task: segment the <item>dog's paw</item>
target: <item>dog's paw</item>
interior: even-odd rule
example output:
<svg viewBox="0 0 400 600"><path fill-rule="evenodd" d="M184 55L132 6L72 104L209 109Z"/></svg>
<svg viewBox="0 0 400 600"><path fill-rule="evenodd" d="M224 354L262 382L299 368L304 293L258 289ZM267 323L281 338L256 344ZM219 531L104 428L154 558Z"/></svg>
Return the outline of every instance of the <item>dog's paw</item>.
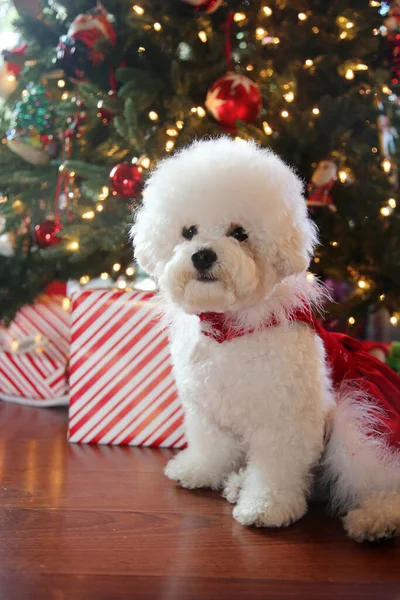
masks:
<svg viewBox="0 0 400 600"><path fill-rule="evenodd" d="M218 474L212 471L212 467L200 462L186 450L184 450L168 463L164 472L168 478L178 482L181 486L188 489L207 488L220 489L222 482L222 477Z"/></svg>
<svg viewBox="0 0 400 600"><path fill-rule="evenodd" d="M359 507L351 511L344 517L343 522L344 529L351 538L358 542L383 542L390 539L396 535L396 531L400 529L400 496L397 495L397 502L393 503L385 502L386 498L381 502L371 499Z"/></svg>
<svg viewBox="0 0 400 600"><path fill-rule="evenodd" d="M295 500L288 501L282 500L279 501L268 498L261 500L258 498L251 499L251 497L244 499L240 498L233 511L233 517L241 524L246 526L267 527L274 528L287 526L302 518L307 513L307 502L304 496L300 496Z"/></svg>
<svg viewBox="0 0 400 600"><path fill-rule="evenodd" d="M232 472L228 477L224 483L224 487L222 495L231 503L235 504L238 500L241 489L243 487L244 473L244 469L240 469L239 471Z"/></svg>

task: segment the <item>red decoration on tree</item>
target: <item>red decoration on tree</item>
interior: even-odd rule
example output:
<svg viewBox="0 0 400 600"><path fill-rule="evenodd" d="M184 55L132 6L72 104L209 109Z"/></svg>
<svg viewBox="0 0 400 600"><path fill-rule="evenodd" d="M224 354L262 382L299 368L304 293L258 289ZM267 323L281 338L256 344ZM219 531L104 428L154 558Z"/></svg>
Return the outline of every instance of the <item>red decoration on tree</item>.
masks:
<svg viewBox="0 0 400 600"><path fill-rule="evenodd" d="M387 34L389 58L390 70L393 83L398 84L400 80L400 0L393 0L388 17L384 23L387 29Z"/></svg>
<svg viewBox="0 0 400 600"><path fill-rule="evenodd" d="M251 81L248 77L230 72L216 81L208 91L205 104L207 109L218 122L225 128L229 130L233 130L237 121L243 121L249 123L253 121L258 117L261 107L261 94L259 89L255 83Z"/></svg>
<svg viewBox="0 0 400 600"><path fill-rule="evenodd" d="M332 199L331 190L337 180L337 165L331 160L323 160L318 165L312 176L311 181L308 185L308 190L307 207L320 207L324 206L335 213L337 209Z"/></svg>
<svg viewBox="0 0 400 600"><path fill-rule="evenodd" d="M142 183L142 167L128 163L119 163L111 170L110 175L112 190L112 195L119 195L126 198L130 197L135 198L140 190Z"/></svg>
<svg viewBox="0 0 400 600"><path fill-rule="evenodd" d="M53 219L48 218L36 226L35 227L34 236L35 242L39 247L43 249L48 247L53 246L61 242L62 238L58 237L58 234L62 228L61 223Z"/></svg>
<svg viewBox="0 0 400 600"><path fill-rule="evenodd" d="M183 2L194 7L195 12L201 13L210 14L214 12L219 8L223 1L224 0L180 0Z"/></svg>

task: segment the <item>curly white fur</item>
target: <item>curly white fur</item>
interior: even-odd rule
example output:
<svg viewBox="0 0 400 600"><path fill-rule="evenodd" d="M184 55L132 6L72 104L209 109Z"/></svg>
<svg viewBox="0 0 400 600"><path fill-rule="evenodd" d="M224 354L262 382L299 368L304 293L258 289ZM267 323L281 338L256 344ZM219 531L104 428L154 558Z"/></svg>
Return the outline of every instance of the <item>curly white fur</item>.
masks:
<svg viewBox="0 0 400 600"><path fill-rule="evenodd" d="M159 281L171 335L171 350L177 384L185 411L188 447L167 465L166 474L186 488L209 487L224 490L225 497L235 504L233 515L241 524L274 527L287 525L305 515L312 482L312 471L324 452L325 477L332 483L334 504L343 512L350 510L344 522L349 535L358 540L378 538L392 532L399 524L400 472L398 455L389 454L382 439L361 434L360 422L371 421L371 413L361 414L356 391L341 401L334 395L322 341L307 325L291 321L291 314L304 303L318 305L323 295L319 285L306 282L305 274L316 239L315 227L308 218L301 183L293 171L274 154L251 143L240 145L226 138L199 142L161 163L151 176L145 190L144 203L132 228L137 261ZM249 330L248 334L221 344L203 334L198 314L205 311L224 312L234 328ZM193 253L210 248L218 257L209 270L210 280L202 280L192 260ZM248 234L248 239L240 242L229 234L238 225ZM268 329L262 325L273 316L282 324ZM182 235L183 229L192 227L196 234L189 241ZM384 507L377 522L377 497ZM325 435L329 421L331 434L325 446Z"/></svg>

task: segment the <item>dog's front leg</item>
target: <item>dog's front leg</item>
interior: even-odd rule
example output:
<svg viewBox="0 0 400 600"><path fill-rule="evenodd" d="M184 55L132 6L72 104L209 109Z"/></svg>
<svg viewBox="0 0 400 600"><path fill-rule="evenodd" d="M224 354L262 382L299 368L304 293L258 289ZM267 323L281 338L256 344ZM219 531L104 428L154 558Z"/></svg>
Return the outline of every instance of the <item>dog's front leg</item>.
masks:
<svg viewBox="0 0 400 600"><path fill-rule="evenodd" d="M296 436L290 437L282 433L271 438L270 432L261 429L255 433L250 443L247 466L243 479L243 486L239 496L237 504L233 511L233 517L243 525L253 525L261 527L279 527L286 526L300 519L307 512L307 497L311 482L311 477L310 473L313 465L317 462L322 443L321 435L321 446L317 440L309 440Z"/></svg>
<svg viewBox="0 0 400 600"><path fill-rule="evenodd" d="M185 426L188 443L188 448L179 453L176 457L169 462L165 470L166 476L178 482L183 487L190 489L208 487L215 489L221 488L226 478L238 465L242 457L242 453L239 443L216 425L208 420L201 410L190 407L185 416Z"/></svg>

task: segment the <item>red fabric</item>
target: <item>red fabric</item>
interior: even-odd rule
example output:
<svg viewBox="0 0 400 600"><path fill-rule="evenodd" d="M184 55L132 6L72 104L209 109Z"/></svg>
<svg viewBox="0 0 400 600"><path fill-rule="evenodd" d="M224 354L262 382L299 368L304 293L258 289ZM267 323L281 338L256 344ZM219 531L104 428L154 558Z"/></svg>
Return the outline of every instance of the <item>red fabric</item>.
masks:
<svg viewBox="0 0 400 600"><path fill-rule="evenodd" d="M309 310L299 310L293 316L293 321L305 323L314 329L324 343L328 362L331 368L334 388L338 388L345 381L357 382L358 387L374 400L374 405L383 411L377 411L377 419L382 425L381 432L387 435L388 442L393 448L400 449L400 376L393 371L389 366L369 354L367 349L362 342L343 334L326 331ZM219 313L204 313L199 315L201 321L209 326L202 332L207 336L212 338L219 343L223 343L253 332L246 330L238 330L232 327L224 315ZM278 325L276 318L264 323L264 328Z"/></svg>

